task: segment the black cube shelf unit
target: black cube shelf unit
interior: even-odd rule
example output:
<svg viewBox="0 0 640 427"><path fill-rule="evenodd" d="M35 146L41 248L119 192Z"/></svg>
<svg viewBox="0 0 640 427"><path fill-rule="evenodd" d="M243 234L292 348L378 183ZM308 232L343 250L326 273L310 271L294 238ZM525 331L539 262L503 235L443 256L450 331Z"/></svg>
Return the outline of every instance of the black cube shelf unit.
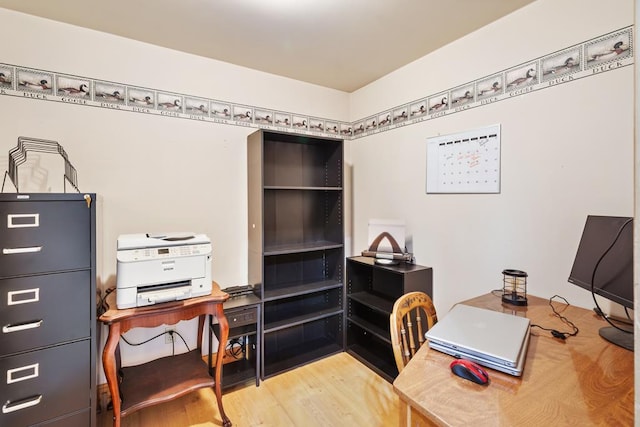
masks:
<svg viewBox="0 0 640 427"><path fill-rule="evenodd" d="M407 292L420 291L432 296L432 268L413 264L401 263L397 265L385 266L376 264L374 258L358 256L346 260L347 294L347 307L346 348L348 352L391 383L398 373L391 345L390 330L390 316L395 300Z"/></svg>
<svg viewBox="0 0 640 427"><path fill-rule="evenodd" d="M248 220L249 282L262 302L262 378L268 377L344 350L343 318L344 309L343 296L344 233L343 216L343 141L338 139L320 138L260 130L248 136Z"/></svg>

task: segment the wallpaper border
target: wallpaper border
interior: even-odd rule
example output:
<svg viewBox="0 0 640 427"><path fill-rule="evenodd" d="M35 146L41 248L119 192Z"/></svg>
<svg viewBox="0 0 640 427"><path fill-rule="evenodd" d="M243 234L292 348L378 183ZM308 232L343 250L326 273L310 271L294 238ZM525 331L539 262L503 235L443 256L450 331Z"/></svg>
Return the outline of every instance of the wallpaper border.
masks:
<svg viewBox="0 0 640 427"><path fill-rule="evenodd" d="M56 72L0 63L0 95L66 103L176 118L318 136L355 139L428 120L432 120L533 92L631 65L633 65L633 26L629 26L469 82L377 113L353 122L347 122L302 114L190 95Z"/></svg>

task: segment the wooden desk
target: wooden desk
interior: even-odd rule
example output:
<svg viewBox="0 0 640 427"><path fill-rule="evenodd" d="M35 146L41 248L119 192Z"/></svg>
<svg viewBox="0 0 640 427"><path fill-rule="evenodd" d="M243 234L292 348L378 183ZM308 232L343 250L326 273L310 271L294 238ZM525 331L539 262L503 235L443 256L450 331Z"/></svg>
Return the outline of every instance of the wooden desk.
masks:
<svg viewBox="0 0 640 427"><path fill-rule="evenodd" d="M597 316L592 311L564 304L554 299L554 307L580 329L578 335L563 341L552 337L549 332L533 327L522 377L514 377L488 368L491 382L488 386L479 385L453 375L448 367L453 357L431 349L426 345L422 347L394 381L394 389L400 397L400 426L441 425L463 426L468 425L499 426L550 425L611 425L630 426L634 424L634 358L632 352L609 343L598 335L599 328L608 324ZM565 332L572 330L554 315L547 299L528 296L528 307L516 307L503 305L500 297L489 294L463 302L465 304L528 317L533 323Z"/></svg>
<svg viewBox="0 0 640 427"><path fill-rule="evenodd" d="M223 302L229 298L228 294L221 291L218 285L214 282L211 295L174 302L158 304L153 306L118 310L113 308L104 313L99 320L109 326L109 333L102 357L104 369L113 405L113 427L119 427L121 418L139 409L176 398L202 387L214 387L218 405L224 427L230 427L232 423L224 412L221 395L221 377L224 348L229 332L228 323L223 310ZM120 368L119 339L122 334L135 327L155 327L165 324L174 324L182 320L192 319L199 316L198 329L198 348L180 355L161 358L142 365ZM219 344L216 361L215 380L209 375L206 363L201 359L201 346L205 315L216 315L220 326ZM124 375L119 379L120 370Z"/></svg>

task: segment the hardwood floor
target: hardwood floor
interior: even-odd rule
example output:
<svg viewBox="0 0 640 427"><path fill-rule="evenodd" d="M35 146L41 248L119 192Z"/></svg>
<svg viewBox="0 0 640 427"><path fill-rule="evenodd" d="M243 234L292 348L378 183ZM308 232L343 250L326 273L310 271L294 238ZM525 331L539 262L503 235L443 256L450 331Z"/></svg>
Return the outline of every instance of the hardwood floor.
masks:
<svg viewBox="0 0 640 427"><path fill-rule="evenodd" d="M258 388L252 383L223 392L224 409L235 427L268 426L281 427L296 426L306 427L359 426L393 426L398 424L399 401L390 383L383 379L357 360L346 353L341 353L262 381ZM196 426L201 427L218 426L222 424L213 391L209 389L201 389L173 401L140 410L122 419L122 427L177 427ZM98 415L98 427L111 427L112 411Z"/></svg>

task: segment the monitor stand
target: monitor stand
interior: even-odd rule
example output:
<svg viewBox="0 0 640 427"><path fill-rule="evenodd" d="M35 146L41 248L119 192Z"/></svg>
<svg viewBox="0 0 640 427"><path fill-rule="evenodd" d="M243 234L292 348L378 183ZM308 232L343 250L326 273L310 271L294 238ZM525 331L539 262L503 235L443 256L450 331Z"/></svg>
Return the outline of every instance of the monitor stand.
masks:
<svg viewBox="0 0 640 427"><path fill-rule="evenodd" d="M631 351L634 351L634 336L633 332L624 332L620 330L613 327L604 327L599 330L600 336L612 343Z"/></svg>

